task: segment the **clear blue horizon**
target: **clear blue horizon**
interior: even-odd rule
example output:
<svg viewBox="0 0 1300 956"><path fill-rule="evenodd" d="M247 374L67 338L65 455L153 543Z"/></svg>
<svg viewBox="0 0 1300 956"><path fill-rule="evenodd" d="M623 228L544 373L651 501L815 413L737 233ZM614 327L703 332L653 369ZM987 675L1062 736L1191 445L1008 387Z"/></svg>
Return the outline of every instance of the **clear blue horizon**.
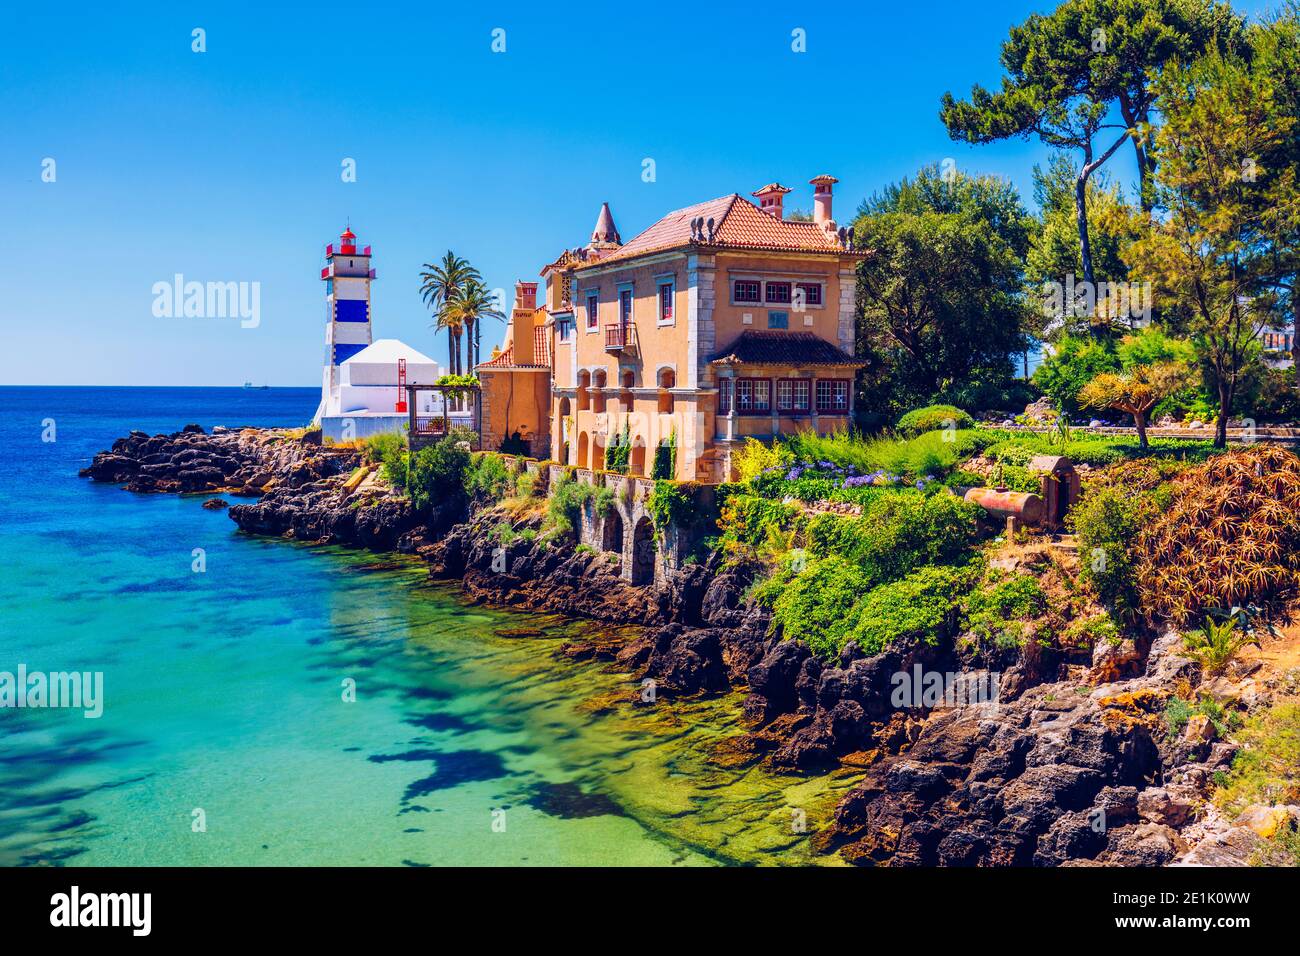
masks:
<svg viewBox="0 0 1300 956"><path fill-rule="evenodd" d="M501 6L437 11L401 3L381 12L300 5L232 6L198 12L147 3L123 12L101 4L66 17L55 6L14 8L0 37L0 85L6 101L6 148L0 158L0 205L10 228L10 277L0 304L9 361L3 384L317 386L323 354L323 250L348 224L374 252L374 336L401 339L445 364L446 340L435 337L417 291L419 265L452 249L478 266L490 286L510 290L566 248L586 243L602 201L608 201L625 241L671 209L778 180L794 188L788 208L811 208L810 177L825 172L838 176L834 213L844 222L863 198L925 165L951 158L962 171L1006 176L1031 203L1031 167L1049 154L1036 140L973 147L952 142L938 119L939 96L999 81L998 53L1010 26L1055 4L1008 0L992 7L943 2L875 10L754 3L740 16L709 6L667 3L589 9L582 18ZM179 274L188 281L259 283L260 323L245 329L238 319L155 317L153 286ZM1107 168L1127 188L1135 176L1131 151L1123 150ZM206 30L206 53L191 52L194 28ZM484 329L485 355L503 330L494 324ZM806 30L806 53L791 51L795 29ZM1248 0L1237 7L1255 16L1272 5ZM345 158L356 163L356 182L341 179ZM645 159L655 161L655 182L641 179ZM496 29L504 30L505 53L491 51Z"/></svg>

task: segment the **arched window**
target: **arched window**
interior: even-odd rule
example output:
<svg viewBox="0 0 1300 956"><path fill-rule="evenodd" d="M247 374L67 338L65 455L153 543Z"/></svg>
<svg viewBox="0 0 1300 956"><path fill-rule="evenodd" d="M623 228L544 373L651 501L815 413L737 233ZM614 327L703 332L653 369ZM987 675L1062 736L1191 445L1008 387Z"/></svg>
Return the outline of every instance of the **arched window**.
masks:
<svg viewBox="0 0 1300 956"><path fill-rule="evenodd" d="M589 372L585 371L579 371L577 378L577 409L584 412L590 408L590 401L589 390L591 383L591 376Z"/></svg>
<svg viewBox="0 0 1300 956"><path fill-rule="evenodd" d="M592 406L593 411L597 413L602 413L606 411L606 402L604 391L606 384L606 372L603 370L597 370L592 377L592 387L593 391Z"/></svg>
<svg viewBox="0 0 1300 956"><path fill-rule="evenodd" d="M662 414L671 414L674 409L674 400L670 390L675 387L675 372L670 368L659 369L658 376L658 411Z"/></svg>

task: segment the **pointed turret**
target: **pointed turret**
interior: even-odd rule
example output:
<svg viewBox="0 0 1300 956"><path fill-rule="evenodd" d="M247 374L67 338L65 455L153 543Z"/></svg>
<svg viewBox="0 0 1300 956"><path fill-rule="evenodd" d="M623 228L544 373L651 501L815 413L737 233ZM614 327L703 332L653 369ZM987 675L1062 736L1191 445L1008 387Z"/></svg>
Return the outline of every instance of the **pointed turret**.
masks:
<svg viewBox="0 0 1300 956"><path fill-rule="evenodd" d="M609 205L606 201L602 206L588 248L597 250L618 248L622 243L615 225Z"/></svg>

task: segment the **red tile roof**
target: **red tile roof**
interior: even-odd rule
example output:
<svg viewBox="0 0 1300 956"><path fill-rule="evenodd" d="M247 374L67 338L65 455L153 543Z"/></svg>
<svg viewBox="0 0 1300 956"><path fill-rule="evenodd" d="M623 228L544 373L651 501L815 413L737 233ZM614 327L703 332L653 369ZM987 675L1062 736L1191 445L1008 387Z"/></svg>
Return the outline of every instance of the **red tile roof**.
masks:
<svg viewBox="0 0 1300 956"><path fill-rule="evenodd" d="M710 359L713 364L736 365L846 366L859 367L865 364L844 352L834 344L807 332L787 332L760 330L748 330Z"/></svg>
<svg viewBox="0 0 1300 956"><path fill-rule="evenodd" d="M721 248L824 253L842 255L863 255L846 251L835 236L813 222L780 220L763 212L751 202L735 193L671 212L619 248L592 260L575 264L574 269L582 269L689 245L699 245L705 248ZM713 240L700 242L691 238L691 221L701 216L705 221L706 236L708 219L714 221Z"/></svg>
<svg viewBox="0 0 1300 956"><path fill-rule="evenodd" d="M545 368L550 366L549 338L545 326L536 326L534 332L530 362L516 362L513 342L496 357L479 364L476 368Z"/></svg>

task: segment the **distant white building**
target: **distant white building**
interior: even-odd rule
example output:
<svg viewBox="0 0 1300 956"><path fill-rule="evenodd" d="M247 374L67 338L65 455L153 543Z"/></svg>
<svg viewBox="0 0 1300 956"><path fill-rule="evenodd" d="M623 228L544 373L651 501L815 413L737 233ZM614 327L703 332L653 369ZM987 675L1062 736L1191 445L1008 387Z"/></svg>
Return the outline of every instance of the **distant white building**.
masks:
<svg viewBox="0 0 1300 956"><path fill-rule="evenodd" d="M338 442L365 438L384 432L402 433L409 423L406 385L433 385L444 372L434 360L396 339L373 340L369 285L375 278L369 245L359 250L350 227L341 235L339 244L326 246L326 265L320 273L326 284L327 326L321 400L312 423L321 426L323 437ZM444 413L441 392L416 392L421 406L415 410L419 417L441 417ZM457 408L449 409L449 417L458 419Z"/></svg>

